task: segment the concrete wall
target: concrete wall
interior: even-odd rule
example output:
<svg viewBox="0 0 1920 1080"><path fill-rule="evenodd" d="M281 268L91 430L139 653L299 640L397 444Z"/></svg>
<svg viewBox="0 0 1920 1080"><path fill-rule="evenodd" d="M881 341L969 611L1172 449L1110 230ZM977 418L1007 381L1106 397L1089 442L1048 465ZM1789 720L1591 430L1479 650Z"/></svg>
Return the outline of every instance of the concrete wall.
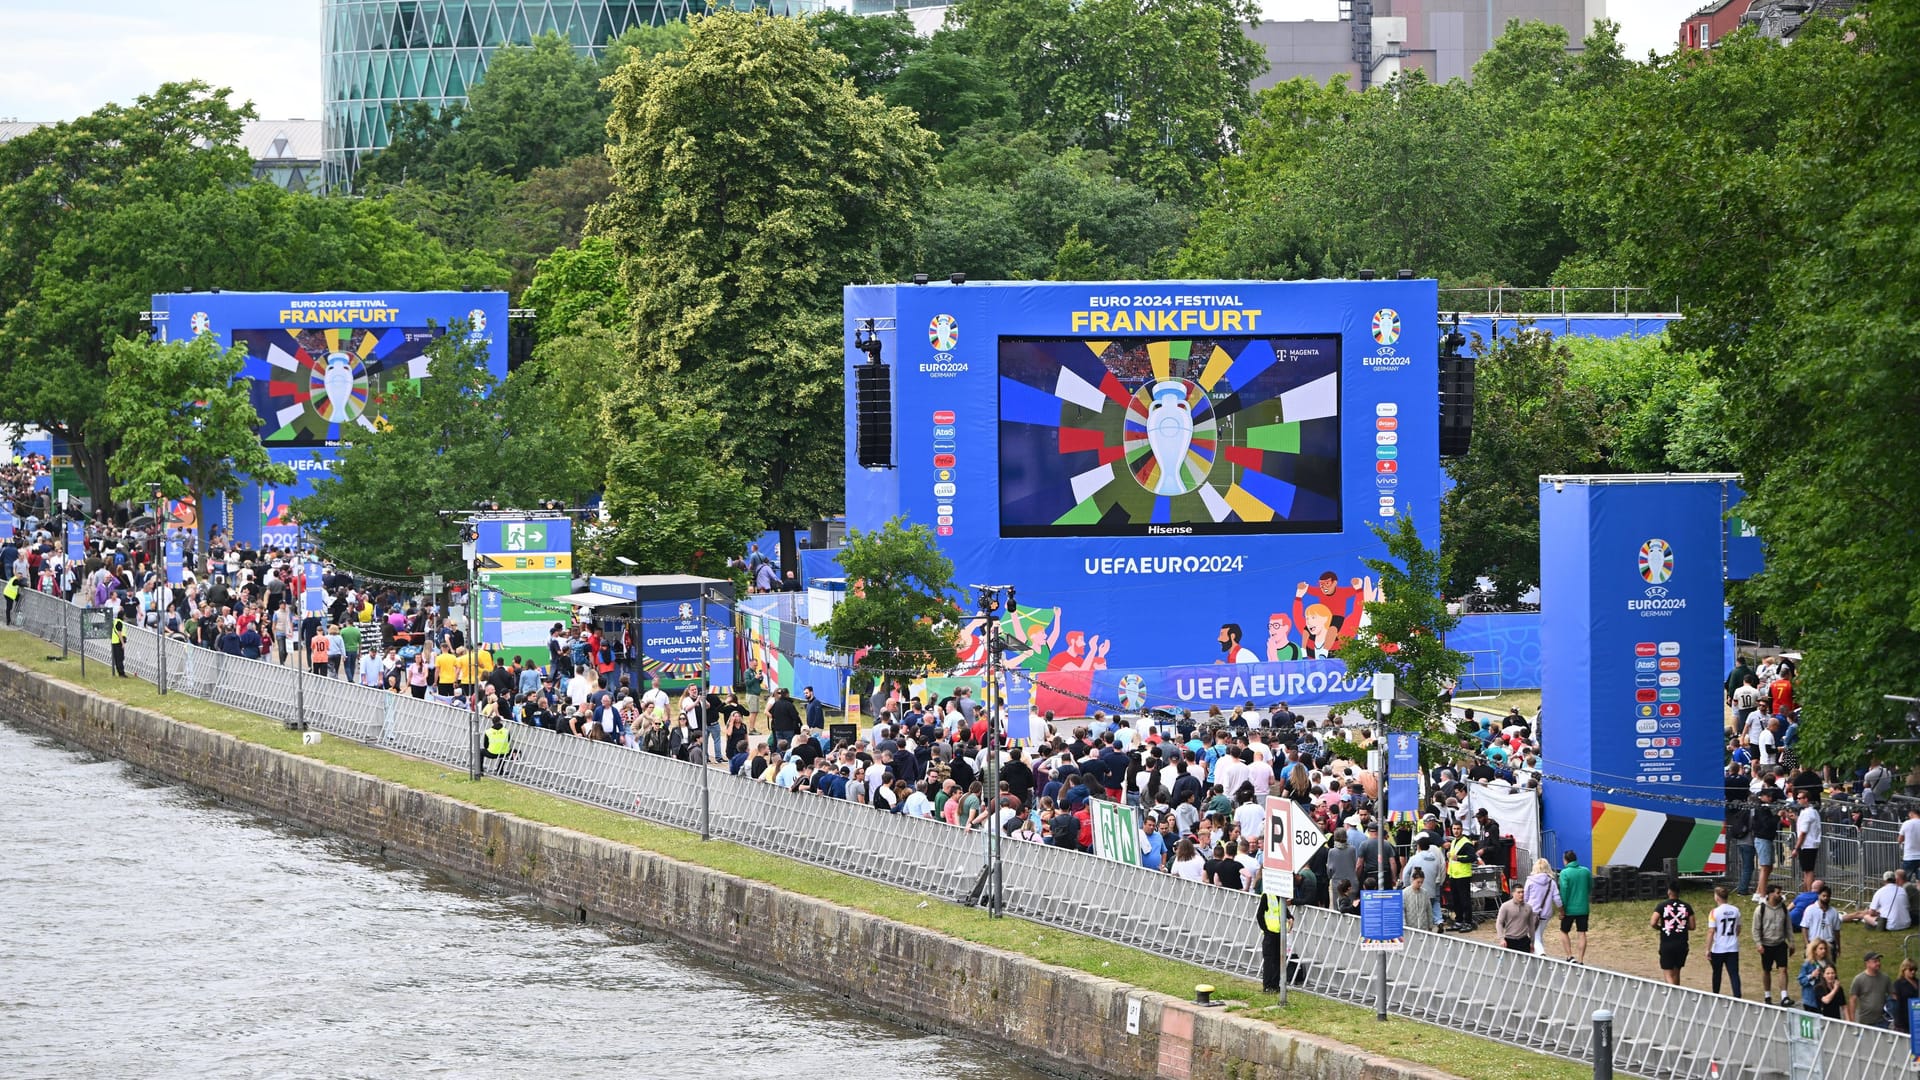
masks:
<svg viewBox="0 0 1920 1080"><path fill-rule="evenodd" d="M283 819L380 847L383 853L475 881L536 896L556 908L618 921L697 946L704 953L778 978L812 985L919 1026L1008 1044L1036 1065L1081 1074L1127 1078L1416 1080L1445 1074L1156 994L674 860L588 835L534 823L226 736L89 694L76 686L0 661L0 717L29 725L164 776L208 789ZM1140 1000L1139 1034L1126 1031L1130 998Z"/></svg>

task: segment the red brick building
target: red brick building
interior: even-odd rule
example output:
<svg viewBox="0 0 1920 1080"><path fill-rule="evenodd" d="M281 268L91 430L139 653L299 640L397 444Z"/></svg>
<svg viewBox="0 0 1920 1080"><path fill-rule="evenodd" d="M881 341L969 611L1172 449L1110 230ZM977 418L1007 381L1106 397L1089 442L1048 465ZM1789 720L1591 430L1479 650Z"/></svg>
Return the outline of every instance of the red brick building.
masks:
<svg viewBox="0 0 1920 1080"><path fill-rule="evenodd" d="M1705 50L1716 46L1739 26L1741 18L1750 6L1751 0L1714 0L1692 14L1680 26L1678 43L1681 47Z"/></svg>

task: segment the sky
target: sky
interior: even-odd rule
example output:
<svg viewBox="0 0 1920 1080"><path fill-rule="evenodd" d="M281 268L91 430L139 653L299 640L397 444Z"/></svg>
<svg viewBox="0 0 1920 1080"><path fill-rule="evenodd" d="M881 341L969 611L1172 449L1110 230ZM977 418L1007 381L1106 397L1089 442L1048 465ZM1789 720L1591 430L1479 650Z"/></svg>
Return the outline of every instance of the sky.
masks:
<svg viewBox="0 0 1920 1080"><path fill-rule="evenodd" d="M321 106L320 0L0 0L0 41L8 42L7 63L0 66L0 120L61 121L91 112L109 101L125 103L167 81L196 78L233 89L238 100L252 100L261 119L319 118ZM1701 0L1606 0L1608 16L1621 23L1629 57L1672 48L1680 21L1700 6ZM1336 0L1261 0L1268 18L1334 18Z"/></svg>

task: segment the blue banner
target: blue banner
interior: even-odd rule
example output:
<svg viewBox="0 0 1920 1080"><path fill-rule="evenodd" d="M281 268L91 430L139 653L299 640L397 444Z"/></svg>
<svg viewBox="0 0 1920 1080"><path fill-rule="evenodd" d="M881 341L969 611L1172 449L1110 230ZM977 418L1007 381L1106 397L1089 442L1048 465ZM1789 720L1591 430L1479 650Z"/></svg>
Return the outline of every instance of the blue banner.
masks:
<svg viewBox="0 0 1920 1080"><path fill-rule="evenodd" d="M736 687L735 638L733 631L733 614L731 608L724 604L709 602L706 611L710 648L708 682L713 689L724 692Z"/></svg>
<svg viewBox="0 0 1920 1080"><path fill-rule="evenodd" d="M184 583L184 541L176 536L169 536L165 543L165 570L167 582L171 585L180 585Z"/></svg>
<svg viewBox="0 0 1920 1080"><path fill-rule="evenodd" d="M302 572L305 579L305 590L303 594L303 615L323 615L327 609L322 567L319 561L310 558L304 561Z"/></svg>
<svg viewBox="0 0 1920 1080"><path fill-rule="evenodd" d="M1574 478L1541 483L1543 696L1554 703L1552 722L1543 728L1543 755L1565 781L1549 781L1545 791L1545 827L1593 865L1627 864L1657 869L1665 858L1676 858L1682 873L1702 872L1722 821L1723 677L1722 499L1720 482L1608 477L1603 483Z"/></svg>
<svg viewBox="0 0 1920 1080"><path fill-rule="evenodd" d="M0 539L10 539L15 536L17 525L17 519L13 504L10 500L0 499Z"/></svg>
<svg viewBox="0 0 1920 1080"><path fill-rule="evenodd" d="M85 557L85 541L84 526L79 522L69 520L65 528L66 552L69 560L76 563L84 561Z"/></svg>
<svg viewBox="0 0 1920 1080"><path fill-rule="evenodd" d="M1725 567L1727 580L1734 581L1746 580L1758 575L1765 567L1764 547L1757 531L1740 513L1739 505L1744 499L1744 491L1740 484L1728 481L1725 486L1726 515L1725 520Z"/></svg>
<svg viewBox="0 0 1920 1080"><path fill-rule="evenodd" d="M1390 822L1413 821L1417 819L1420 803L1421 767L1418 735L1398 731L1388 734L1388 814Z"/></svg>
<svg viewBox="0 0 1920 1080"><path fill-rule="evenodd" d="M1351 701L1371 695L1371 678L1349 679L1345 664L1337 659L1275 663L1079 669L1063 667L1033 675L1035 709L1062 717L1084 716L1098 708L1110 713L1174 707L1204 713L1211 704L1226 710L1249 701L1265 708L1281 700L1293 705L1323 706Z"/></svg>
<svg viewBox="0 0 1920 1080"><path fill-rule="evenodd" d="M1446 635L1446 645L1467 656L1467 665L1458 682L1458 693L1521 688L1532 689L1541 686L1540 616L1538 612L1509 612L1463 615L1459 620L1458 626Z"/></svg>

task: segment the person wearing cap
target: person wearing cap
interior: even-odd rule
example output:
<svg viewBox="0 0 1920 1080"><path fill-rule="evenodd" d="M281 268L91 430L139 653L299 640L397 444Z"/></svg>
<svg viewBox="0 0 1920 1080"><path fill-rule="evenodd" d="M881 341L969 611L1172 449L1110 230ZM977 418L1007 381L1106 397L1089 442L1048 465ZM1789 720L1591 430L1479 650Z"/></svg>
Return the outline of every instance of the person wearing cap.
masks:
<svg viewBox="0 0 1920 1080"><path fill-rule="evenodd" d="M1893 981L1882 969L1882 954L1877 951L1869 951L1863 956L1864 970L1855 976L1849 987L1849 995L1852 1000L1855 1021L1871 1027L1884 1028L1888 1027L1887 1004L1893 992Z"/></svg>

